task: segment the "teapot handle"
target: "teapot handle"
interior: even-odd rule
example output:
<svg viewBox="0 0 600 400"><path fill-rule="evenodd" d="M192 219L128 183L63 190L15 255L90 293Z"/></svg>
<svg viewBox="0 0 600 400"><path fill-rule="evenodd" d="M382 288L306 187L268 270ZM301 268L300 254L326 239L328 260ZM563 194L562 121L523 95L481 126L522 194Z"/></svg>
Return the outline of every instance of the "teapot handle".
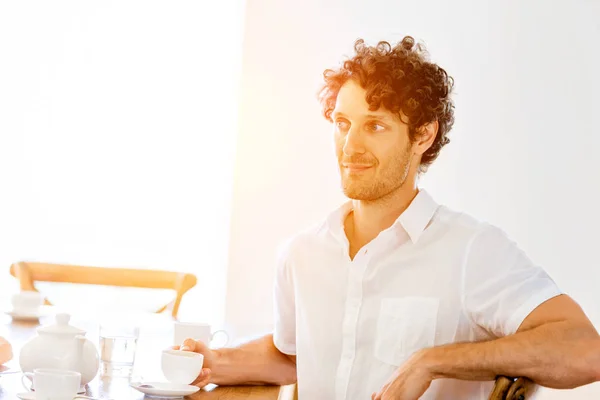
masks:
<svg viewBox="0 0 600 400"><path fill-rule="evenodd" d="M30 372L24 372L21 378L21 382L24 388L29 392L31 392L33 388L33 381L34 373ZM26 385L25 380L25 378L29 378L31 381L31 385Z"/></svg>

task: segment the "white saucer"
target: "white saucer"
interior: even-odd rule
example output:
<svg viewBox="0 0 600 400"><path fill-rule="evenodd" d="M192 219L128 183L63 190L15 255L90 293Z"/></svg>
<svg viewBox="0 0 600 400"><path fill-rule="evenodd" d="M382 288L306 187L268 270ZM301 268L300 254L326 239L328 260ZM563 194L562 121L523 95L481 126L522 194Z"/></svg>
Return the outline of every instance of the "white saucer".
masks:
<svg viewBox="0 0 600 400"><path fill-rule="evenodd" d="M23 311L11 310L6 312L6 314L12 317L13 320L26 321L35 321L41 318L49 315L48 313L42 310L30 311Z"/></svg>
<svg viewBox="0 0 600 400"><path fill-rule="evenodd" d="M201 389L196 386L180 384L176 384L167 382L131 382L130 386L143 393L152 396L159 396L163 398L179 398L193 394L199 391ZM149 385L154 386L151 388L139 387L142 385Z"/></svg>
<svg viewBox="0 0 600 400"><path fill-rule="evenodd" d="M35 392L29 391L31 392L25 392L19 393L16 395L19 399L24 400L36 400L36 397ZM75 399L77 398L76 396Z"/></svg>
<svg viewBox="0 0 600 400"><path fill-rule="evenodd" d="M85 386L80 386L79 390L77 391L77 395L85 395L85 394L87 391ZM27 396L34 396L35 395L35 391L29 391L30 392L26 392L20 393L20 395ZM33 390L33 385L31 385L32 390ZM30 379L29 377L28 379ZM35 397L31 397L33 398Z"/></svg>

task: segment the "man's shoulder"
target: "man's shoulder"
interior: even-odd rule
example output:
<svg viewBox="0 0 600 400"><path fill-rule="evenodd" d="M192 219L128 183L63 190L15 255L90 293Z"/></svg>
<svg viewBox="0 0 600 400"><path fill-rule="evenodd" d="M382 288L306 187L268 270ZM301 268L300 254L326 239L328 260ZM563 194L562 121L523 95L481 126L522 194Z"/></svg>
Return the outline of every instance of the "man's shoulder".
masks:
<svg viewBox="0 0 600 400"><path fill-rule="evenodd" d="M490 222L476 217L470 214L453 210L445 206L440 206L433 221L438 225L438 232L442 232L445 238L449 238L469 247L474 244L478 247L493 248L493 247L506 245L514 243L502 228Z"/></svg>
<svg viewBox="0 0 600 400"><path fill-rule="evenodd" d="M487 221L478 218L465 212L457 211L443 205L439 207L433 220L433 224L439 225L446 232L451 232L453 236L459 236L471 239L486 232L503 233L501 229Z"/></svg>
<svg viewBox="0 0 600 400"><path fill-rule="evenodd" d="M288 257L298 252L309 251L322 246L334 239L331 229L331 223L334 218L333 214L338 212L338 210L335 211L319 221L305 226L292 235L283 240L279 247L279 255Z"/></svg>
<svg viewBox="0 0 600 400"><path fill-rule="evenodd" d="M309 246L318 243L322 243L324 239L328 236L328 225L326 220L309 225L301 229L291 236L288 237L283 243L283 248L295 248Z"/></svg>

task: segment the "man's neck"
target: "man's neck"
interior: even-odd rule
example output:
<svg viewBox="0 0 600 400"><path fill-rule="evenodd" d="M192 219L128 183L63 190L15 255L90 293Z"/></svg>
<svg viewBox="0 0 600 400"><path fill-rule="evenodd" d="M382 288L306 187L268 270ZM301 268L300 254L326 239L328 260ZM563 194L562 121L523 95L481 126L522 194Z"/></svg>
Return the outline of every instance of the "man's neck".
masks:
<svg viewBox="0 0 600 400"><path fill-rule="evenodd" d="M382 198L375 201L353 200L353 210L348 216L344 224L346 234L350 242L351 248L351 258L361 248L379 235L380 232L391 227L401 214L406 210L418 193L417 185L405 185L394 192Z"/></svg>

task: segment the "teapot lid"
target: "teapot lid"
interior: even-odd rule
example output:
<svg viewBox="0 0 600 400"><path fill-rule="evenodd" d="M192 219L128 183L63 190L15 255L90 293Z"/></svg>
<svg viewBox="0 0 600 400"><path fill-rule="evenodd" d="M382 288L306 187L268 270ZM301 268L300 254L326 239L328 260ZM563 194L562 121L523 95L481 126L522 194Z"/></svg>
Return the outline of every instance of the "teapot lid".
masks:
<svg viewBox="0 0 600 400"><path fill-rule="evenodd" d="M69 324L70 319L70 315L65 313L60 313L56 315L56 324L40 327L37 331L43 333L61 334L80 335L84 335L85 331Z"/></svg>

